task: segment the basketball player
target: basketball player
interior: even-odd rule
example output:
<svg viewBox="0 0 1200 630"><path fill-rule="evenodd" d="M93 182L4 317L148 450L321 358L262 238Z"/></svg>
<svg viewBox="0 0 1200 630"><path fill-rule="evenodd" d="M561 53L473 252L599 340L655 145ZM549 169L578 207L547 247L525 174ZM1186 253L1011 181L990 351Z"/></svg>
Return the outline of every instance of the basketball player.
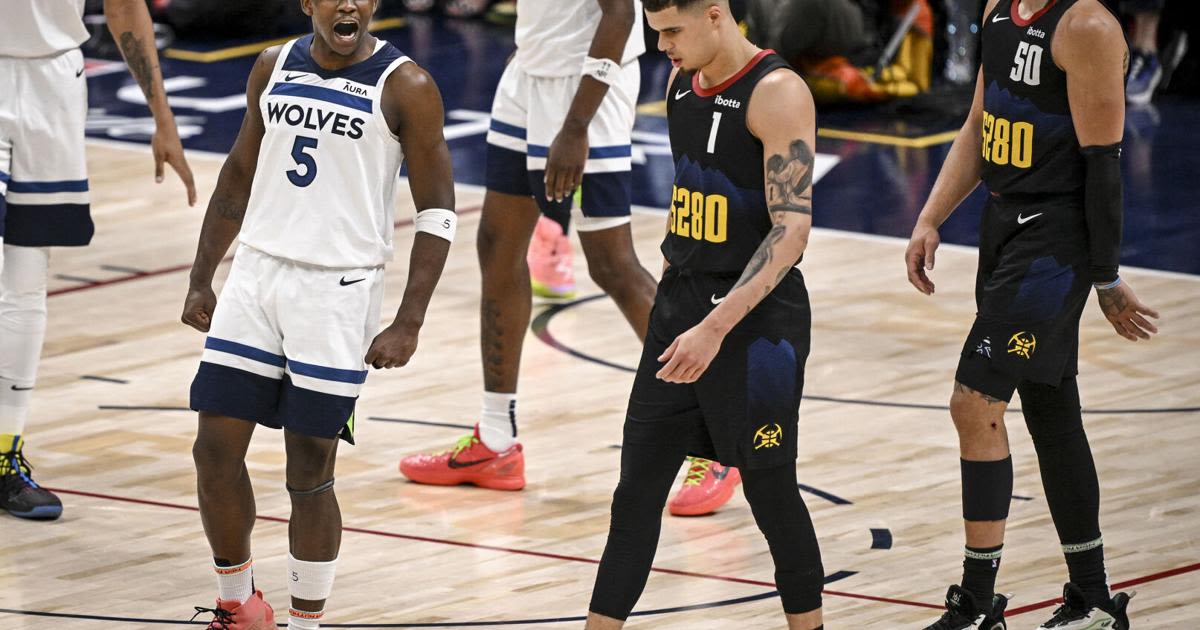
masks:
<svg viewBox="0 0 1200 630"><path fill-rule="evenodd" d="M487 187L478 234L478 252L482 274L481 343L484 383L482 415L474 433L445 454L408 456L400 462L400 471L414 482L452 485L466 482L493 489L520 490L525 484L523 451L517 440L517 385L522 346L531 312L531 288L526 253L541 211L561 219L576 188L582 186L582 217L575 221L592 278L612 297L639 337L644 336L655 283L635 257L630 230L631 136L640 81L638 57L644 51L639 0L522 0L517 14L516 51L497 88L488 138Z"/></svg>
<svg viewBox="0 0 1200 630"><path fill-rule="evenodd" d="M1123 74L1129 56L1119 23L1098 0L989 0L983 20L981 68L971 112L954 143L913 233L906 255L908 279L921 293L932 294L935 288L925 269L933 270L939 227L982 179L990 194L983 211L976 291L977 317L962 350L949 407L959 437L966 546L962 584L949 587L946 612L929 630L1004 629L1005 597L994 592L1013 486L1013 468L1003 415L1015 390L1020 393L1022 411L1037 452L1046 499L1064 552L1070 578L1064 589L1065 602L1041 628L1076 630L1095 628L1128 629L1126 593L1109 594L1099 522L1099 490L1095 466L1082 423L1077 377L1079 317L1094 286L1102 312L1120 335L1130 340L1147 339L1158 330L1146 317L1157 317L1118 275L1122 214L1120 151L1124 120Z"/></svg>
<svg viewBox="0 0 1200 630"><path fill-rule="evenodd" d="M404 366L413 354L431 295L441 274L456 225L450 156L442 132L444 106L431 77L393 46L367 33L377 0L302 0L301 7L312 19L314 33L263 52L247 79L248 111L207 210L182 318L185 323L208 334L200 367L191 389L191 407L199 412L199 431L194 447L200 511L217 572L218 598L210 628L273 629L273 612L253 586L250 539L256 508L244 458L256 424L283 429L287 457L286 484L293 508L289 528L288 585L291 601L289 629L317 628L333 584L342 521L334 490L334 463L339 437L353 444L355 403L369 365L378 369ZM407 286L394 322L378 334L385 264L391 259L395 186L404 156L409 155L409 183L417 213ZM235 236L241 241L219 303L211 288L214 273Z"/></svg>
<svg viewBox="0 0 1200 630"><path fill-rule="evenodd" d="M0 507L17 517L53 520L63 513L60 498L31 479L31 466L23 455L23 437L47 322L46 292L50 246L87 246L92 236L84 142L87 105L84 57L78 46L90 37L83 23L84 0L16 0L4 3L5 13L0 23L0 273ZM143 0L105 0L104 7L108 26L145 96L156 125L152 141L156 181L163 181L163 164L170 164L186 185L189 206L196 202L194 186L162 82L150 16Z"/></svg>
<svg viewBox="0 0 1200 630"><path fill-rule="evenodd" d="M806 247L811 224L816 109L807 87L777 54L756 47L743 37L726 0L644 0L648 22L659 34L659 46L676 66L667 89L669 130L676 171L668 231L662 245L667 267L659 286L625 421L620 480L613 497L610 531L594 587L586 628L597 630L621 627L643 590L657 545L662 509L677 467L689 453L739 467L755 520L768 541L789 629L822 628L822 564L813 525L798 490L796 472L798 413L809 346L810 310L804 279L796 266Z"/></svg>

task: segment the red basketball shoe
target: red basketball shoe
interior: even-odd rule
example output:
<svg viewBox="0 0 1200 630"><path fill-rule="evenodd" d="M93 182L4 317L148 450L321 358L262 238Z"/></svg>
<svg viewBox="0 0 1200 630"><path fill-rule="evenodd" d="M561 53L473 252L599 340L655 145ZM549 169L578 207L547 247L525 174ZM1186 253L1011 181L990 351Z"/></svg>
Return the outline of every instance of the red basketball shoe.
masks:
<svg viewBox="0 0 1200 630"><path fill-rule="evenodd" d="M399 465L400 472L412 481L423 484L440 485L472 484L484 488L500 490L520 490L525 486L523 453L521 444L516 444L502 453L496 453L481 443L477 425L473 434L460 439L452 449L438 453L413 455L402 459Z"/></svg>
<svg viewBox="0 0 1200 630"><path fill-rule="evenodd" d="M736 487L741 481L740 474L737 468L724 466L717 462L701 458L690 457L691 465L676 496L668 503L669 513L676 516L697 516L710 514L729 501Z"/></svg>
<svg viewBox="0 0 1200 630"><path fill-rule="evenodd" d="M210 609L197 606L193 619L201 614L210 613L215 616L206 628L213 630L275 630L276 626L273 609L264 599L261 591L256 591L250 599L243 603L233 600L222 600L218 599L216 608Z"/></svg>

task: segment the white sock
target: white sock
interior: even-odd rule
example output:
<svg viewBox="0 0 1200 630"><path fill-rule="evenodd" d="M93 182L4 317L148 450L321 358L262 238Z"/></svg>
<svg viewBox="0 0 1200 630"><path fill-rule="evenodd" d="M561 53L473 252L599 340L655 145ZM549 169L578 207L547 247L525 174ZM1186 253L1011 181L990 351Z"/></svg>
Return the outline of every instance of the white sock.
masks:
<svg viewBox="0 0 1200 630"><path fill-rule="evenodd" d="M325 611L315 612L301 611L290 607L289 612L288 630L318 630Z"/></svg>
<svg viewBox="0 0 1200 630"><path fill-rule="evenodd" d="M218 598L225 601L237 601L242 604L252 597L254 592L252 569L252 559L247 559L246 561L235 566L224 567L214 564L214 569L217 575L218 589Z"/></svg>
<svg viewBox="0 0 1200 630"><path fill-rule="evenodd" d="M515 393L485 392L483 394L483 407L482 418L479 424L480 439L486 447L495 452L500 453L507 450L517 443L516 404L517 397Z"/></svg>

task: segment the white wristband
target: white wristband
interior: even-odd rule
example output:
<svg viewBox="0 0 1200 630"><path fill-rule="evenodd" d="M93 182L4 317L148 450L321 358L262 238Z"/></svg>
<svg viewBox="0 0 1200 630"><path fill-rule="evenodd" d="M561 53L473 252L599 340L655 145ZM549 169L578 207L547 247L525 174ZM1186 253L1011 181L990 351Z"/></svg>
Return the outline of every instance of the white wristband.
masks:
<svg viewBox="0 0 1200 630"><path fill-rule="evenodd" d="M417 213L414 223L416 231L429 233L453 243L456 231L457 221L457 214L450 210L439 208L430 208Z"/></svg>
<svg viewBox="0 0 1200 630"><path fill-rule="evenodd" d="M1115 288L1122 283L1121 278L1118 276L1115 280L1109 283L1102 284L1097 282L1094 286L1097 290L1107 290Z"/></svg>
<svg viewBox="0 0 1200 630"><path fill-rule="evenodd" d="M620 67L618 63L606 58L598 58L586 57L582 69L582 76L589 76L609 86L614 85L618 79Z"/></svg>

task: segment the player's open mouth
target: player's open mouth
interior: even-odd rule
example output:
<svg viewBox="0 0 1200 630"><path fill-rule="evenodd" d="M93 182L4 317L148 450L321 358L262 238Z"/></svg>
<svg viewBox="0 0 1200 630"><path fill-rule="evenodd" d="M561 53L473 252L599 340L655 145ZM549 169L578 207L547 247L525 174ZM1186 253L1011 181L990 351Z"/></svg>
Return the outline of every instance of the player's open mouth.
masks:
<svg viewBox="0 0 1200 630"><path fill-rule="evenodd" d="M349 20L344 20L336 23L333 28L334 33L339 39L348 40L353 40L359 31L359 25L357 21Z"/></svg>

